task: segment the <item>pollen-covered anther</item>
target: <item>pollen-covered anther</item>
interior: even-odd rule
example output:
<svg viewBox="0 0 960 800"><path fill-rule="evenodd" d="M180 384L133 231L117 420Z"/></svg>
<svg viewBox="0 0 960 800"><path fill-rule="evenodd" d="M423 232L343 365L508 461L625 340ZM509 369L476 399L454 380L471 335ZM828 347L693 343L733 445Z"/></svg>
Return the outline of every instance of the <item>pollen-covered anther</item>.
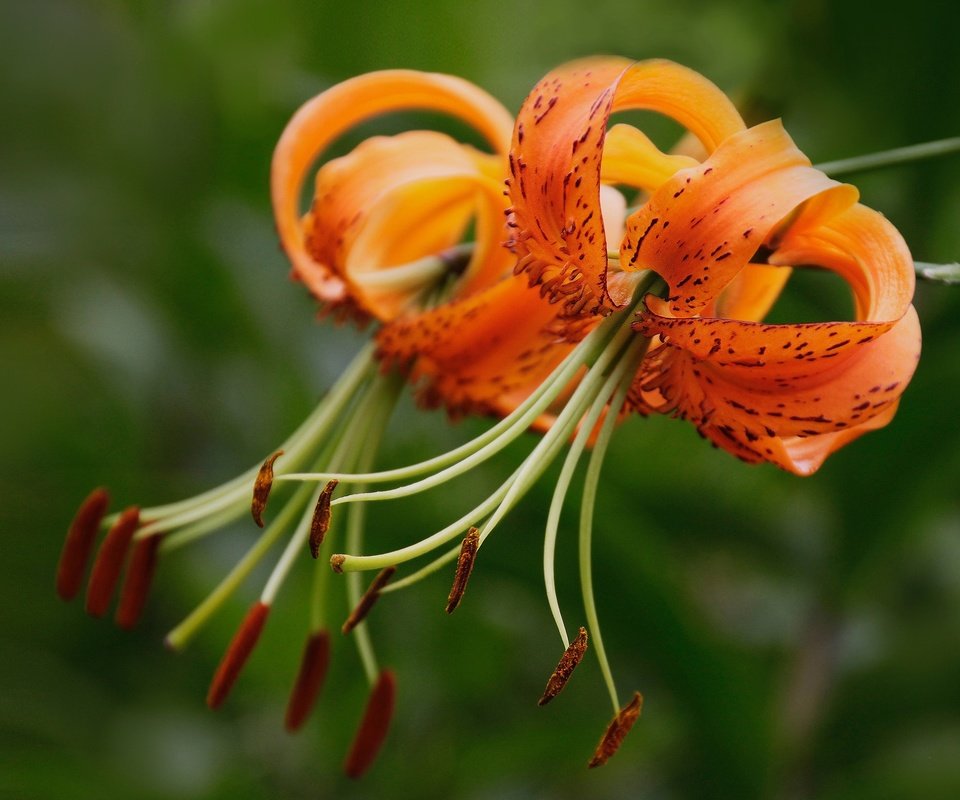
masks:
<svg viewBox="0 0 960 800"><path fill-rule="evenodd" d="M459 605L465 592L469 578L472 572L479 544L479 530L475 527L471 527L467 535L462 542L453 582L446 605L446 613L451 614Z"/></svg>
<svg viewBox="0 0 960 800"><path fill-rule="evenodd" d="M389 582L396 570L396 566L388 566L377 575L342 625L342 633L347 634L365 619L379 598L381 589Z"/></svg>
<svg viewBox="0 0 960 800"><path fill-rule="evenodd" d="M577 637L572 641L563 654L557 666L548 680L544 691L538 702L538 706L544 706L559 694L567 684L574 670L580 663L588 647L588 635L585 627L580 627Z"/></svg>
<svg viewBox="0 0 960 800"><path fill-rule="evenodd" d="M109 504L109 496L105 488L97 488L88 495L78 509L71 523L61 552L56 579L56 591L63 600L69 600L76 596L80 588L86 566L89 560L100 524Z"/></svg>
<svg viewBox="0 0 960 800"><path fill-rule="evenodd" d="M328 630L320 630L311 634L307 640L303 653L299 670L286 710L285 727L288 732L295 732L302 726L309 716L321 689L328 669L330 654L330 638Z"/></svg>
<svg viewBox="0 0 960 800"><path fill-rule="evenodd" d="M332 495L339 483L337 479L328 482L319 495L312 520L309 544L311 554L314 559L318 558L320 549L330 525Z"/></svg>
<svg viewBox="0 0 960 800"><path fill-rule="evenodd" d="M283 454L283 450L278 450L267 458L262 465L255 480L251 505L251 513L255 523L263 529L264 525L262 518L272 487L274 476L273 466L277 458Z"/></svg>
<svg viewBox="0 0 960 800"><path fill-rule="evenodd" d="M139 508L131 507L122 512L108 532L99 549L93 567L87 588L86 603L86 610L88 614L99 617L106 613L120 575L131 542L139 524Z"/></svg>
<svg viewBox="0 0 960 800"><path fill-rule="evenodd" d="M384 670L380 674L372 690L359 727L344 764L345 774L351 778L360 778L372 764L386 737L395 706L396 682L392 671Z"/></svg>
<svg viewBox="0 0 960 800"><path fill-rule="evenodd" d="M155 534L139 541L134 544L120 591L120 598L115 617L118 626L125 629L132 629L139 620L146 601L157 565L158 547L163 537L159 534Z"/></svg>
<svg viewBox="0 0 960 800"><path fill-rule="evenodd" d="M594 753L588 765L591 769L602 765L617 752L623 741L641 714L643 703L643 697L640 692L635 692L633 697L628 704L623 707L609 724Z"/></svg>
<svg viewBox="0 0 960 800"><path fill-rule="evenodd" d="M218 708L226 699L245 664L254 649L261 634L271 606L259 601L251 607L233 638L219 665L209 688L206 700L208 706L212 709Z"/></svg>

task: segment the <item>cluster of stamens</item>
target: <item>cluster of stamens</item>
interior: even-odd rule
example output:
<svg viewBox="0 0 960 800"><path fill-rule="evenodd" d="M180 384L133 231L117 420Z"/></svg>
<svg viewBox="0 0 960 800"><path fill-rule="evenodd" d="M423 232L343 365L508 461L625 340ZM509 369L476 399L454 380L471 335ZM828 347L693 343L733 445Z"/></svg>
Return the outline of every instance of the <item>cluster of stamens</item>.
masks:
<svg viewBox="0 0 960 800"><path fill-rule="evenodd" d="M264 532L213 590L166 638L166 645L179 652L236 591L277 542L286 536L286 545L257 600L251 606L228 647L210 685L206 704L215 709L224 703L261 636L277 594L296 561L306 553L316 560L306 643L284 723L293 732L306 722L323 684L331 649L327 612L331 573L345 573L351 612L340 629L354 639L372 692L344 768L354 778L370 765L386 734L396 696L393 673L379 667L364 620L381 597L411 586L453 561L457 563L445 610L451 614L461 603L478 554L486 539L563 450L567 451L548 515L544 545L544 572L548 601L565 649L539 702L542 706L560 693L586 652L588 628L616 714L589 764L596 767L612 755L639 714L639 695L622 708L602 645L590 574L591 521L600 467L613 427L649 342L630 331L635 305L600 322L525 401L483 434L448 452L399 469L370 472L380 439L403 385L403 375L380 370L372 347L365 348L298 430L262 463L221 486L185 501L106 516L108 498L105 489L96 489L78 510L63 548L57 580L58 594L69 600L78 593L101 526L107 528L93 564L87 590L87 611L96 616L105 615L123 573L116 618L121 627L133 627L142 611L158 559L249 514ZM364 505L419 494L462 476L524 434L547 409L557 414L554 423L513 473L489 497L436 533L391 551L365 555L363 543ZM576 467L588 444L593 445L585 480L580 525L581 585L587 624L571 642L558 603L553 564L562 506ZM267 511L268 499L287 483L296 487L275 514ZM434 558L419 569L393 580L399 567L430 554ZM637 280L637 298L649 289L656 276L642 274ZM363 590L361 572L376 569L377 577ZM367 488L386 483L392 488Z"/></svg>

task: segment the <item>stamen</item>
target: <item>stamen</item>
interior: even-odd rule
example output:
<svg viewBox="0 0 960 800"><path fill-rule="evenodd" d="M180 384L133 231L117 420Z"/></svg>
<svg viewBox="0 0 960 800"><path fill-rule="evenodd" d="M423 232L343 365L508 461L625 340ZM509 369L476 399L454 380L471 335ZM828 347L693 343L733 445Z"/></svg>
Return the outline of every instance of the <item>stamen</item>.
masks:
<svg viewBox="0 0 960 800"><path fill-rule="evenodd" d="M588 643L588 636L585 627L580 627L577 637L572 641L563 654L557 666L547 682L545 690L538 702L538 706L544 706L557 696L563 689L571 677L574 670L580 663L587 649Z"/></svg>
<svg viewBox="0 0 960 800"><path fill-rule="evenodd" d="M465 592L469 578L472 572L479 544L479 530L475 527L471 527L461 545L453 583L447 600L446 613L451 614L458 607Z"/></svg>
<svg viewBox="0 0 960 800"><path fill-rule="evenodd" d="M345 774L351 778L358 778L370 767L385 739L394 708L396 689L395 677L391 671L385 669L380 675L371 692L363 717L344 765Z"/></svg>
<svg viewBox="0 0 960 800"><path fill-rule="evenodd" d="M162 539L162 535L156 535L134 543L122 586L115 620L118 626L125 629L133 628L141 616L157 565L158 547Z"/></svg>
<svg viewBox="0 0 960 800"><path fill-rule="evenodd" d="M260 636L267 618L271 606L256 601L250 609L233 638L218 667L210 686L206 700L208 707L215 710L225 701L247 660L251 654Z"/></svg>
<svg viewBox="0 0 960 800"><path fill-rule="evenodd" d="M299 671L288 703L285 720L285 727L288 732L295 732L302 726L309 716L321 689L328 669L330 653L330 638L327 630L320 630L310 635L305 646Z"/></svg>
<svg viewBox="0 0 960 800"><path fill-rule="evenodd" d="M255 522L261 529L265 526L262 518L273 483L273 465L277 458L285 452L281 449L275 452L264 461L255 479L251 509L251 513Z"/></svg>
<svg viewBox="0 0 960 800"><path fill-rule="evenodd" d="M105 488L97 488L89 494L78 509L68 530L59 561L56 579L56 591L63 600L71 600L79 591L86 566L89 560L100 524L109 504L109 496Z"/></svg>
<svg viewBox="0 0 960 800"><path fill-rule="evenodd" d="M311 524L311 529L309 543L311 555L315 560L318 556L320 548L329 529L331 517L331 497L340 480L335 479L328 482L318 498Z"/></svg>
<svg viewBox="0 0 960 800"><path fill-rule="evenodd" d="M88 614L99 617L105 613L108 607L121 572L128 549L139 523L139 510L136 506L125 509L108 532L99 549L87 588L86 603L86 610Z"/></svg>
<svg viewBox="0 0 960 800"><path fill-rule="evenodd" d="M382 570L375 578L358 602L342 626L342 633L346 635L365 619L379 598L382 589L389 581L396 571L396 566L391 565Z"/></svg>
<svg viewBox="0 0 960 800"><path fill-rule="evenodd" d="M643 702L643 697L640 692L635 692L631 701L618 712L608 726L595 751L588 765L591 768L602 766L611 757L616 753L625 738L641 714Z"/></svg>

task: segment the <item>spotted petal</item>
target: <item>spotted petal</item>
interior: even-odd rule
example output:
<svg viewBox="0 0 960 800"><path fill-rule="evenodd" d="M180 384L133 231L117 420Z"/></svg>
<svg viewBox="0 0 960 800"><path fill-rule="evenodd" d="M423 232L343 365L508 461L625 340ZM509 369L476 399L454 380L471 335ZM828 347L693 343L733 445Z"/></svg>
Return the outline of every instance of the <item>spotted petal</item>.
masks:
<svg viewBox="0 0 960 800"><path fill-rule="evenodd" d="M722 92L697 73L667 61L630 62L616 57L574 62L551 72L534 88L519 112L511 151L509 193L513 208L514 244L520 258L517 270L527 272L530 282L541 286L553 302L562 301L565 317L577 317L622 304L623 298L610 298L607 293L607 241L600 214L599 196L606 128L610 115L619 110L644 109L665 113L696 134L708 151L744 126L740 116ZM658 178L677 165L646 140L620 131L614 136L616 148L606 166L611 179L644 185ZM644 160L629 165L629 158Z"/></svg>
<svg viewBox="0 0 960 800"><path fill-rule="evenodd" d="M857 204L826 221L811 216L812 223L788 232L774 258L790 263L816 264L836 271L848 281L857 297L857 321L780 325L729 319L667 316L648 310L636 327L648 336L660 336L665 343L645 367L639 394L649 410L669 410L692 421L710 440L748 461L770 461L799 474L814 472L831 452L865 432L881 426L890 419L916 365L921 345L918 317L910 304L914 281L911 255L896 230L878 213Z"/></svg>

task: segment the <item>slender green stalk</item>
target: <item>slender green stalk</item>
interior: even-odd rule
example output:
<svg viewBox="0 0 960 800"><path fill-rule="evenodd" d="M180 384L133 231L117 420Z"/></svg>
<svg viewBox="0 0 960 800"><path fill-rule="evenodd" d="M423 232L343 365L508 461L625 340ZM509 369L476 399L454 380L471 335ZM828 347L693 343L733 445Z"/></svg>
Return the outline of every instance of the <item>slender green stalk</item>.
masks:
<svg viewBox="0 0 960 800"><path fill-rule="evenodd" d="M817 164L816 168L831 176L835 176L885 167L910 163L917 161L960 152L960 137L955 137L859 156Z"/></svg>
<svg viewBox="0 0 960 800"><path fill-rule="evenodd" d="M960 263L936 264L921 262L915 262L914 266L917 274L917 277L925 281L949 285L953 285L960 284Z"/></svg>

